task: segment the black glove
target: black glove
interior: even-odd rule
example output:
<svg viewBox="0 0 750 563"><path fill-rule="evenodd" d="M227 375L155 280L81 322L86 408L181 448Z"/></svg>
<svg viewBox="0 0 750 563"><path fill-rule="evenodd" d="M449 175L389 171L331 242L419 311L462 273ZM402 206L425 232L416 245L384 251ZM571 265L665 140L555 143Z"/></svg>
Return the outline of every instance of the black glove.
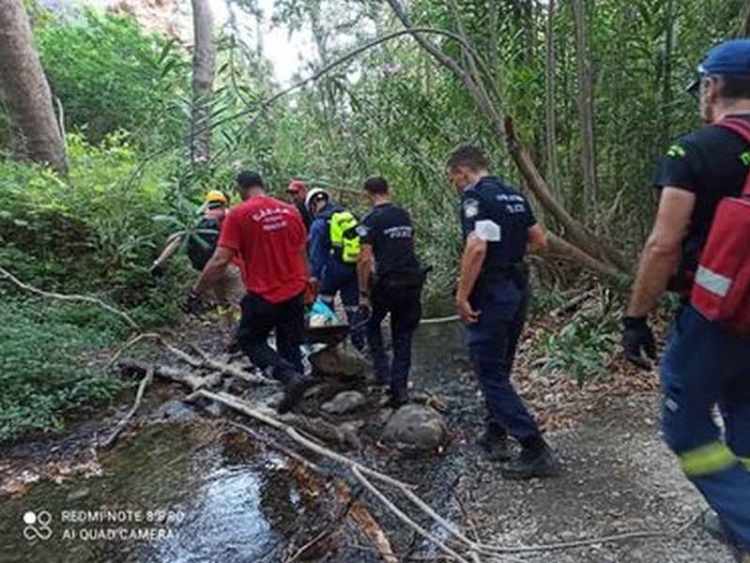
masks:
<svg viewBox="0 0 750 563"><path fill-rule="evenodd" d="M185 300L181 304L181 309L187 314L199 316L203 311L202 301L201 300L200 295L191 290Z"/></svg>
<svg viewBox="0 0 750 563"><path fill-rule="evenodd" d="M164 276L165 274L165 268L160 264L154 263L151 267L149 271L150 275L155 278L160 278Z"/></svg>
<svg viewBox="0 0 750 563"><path fill-rule="evenodd" d="M642 356L642 350L652 360L656 360L656 345L654 337L645 317L634 317L626 316L622 318L624 328L622 338L622 345L624 349L625 358L638 367L647 370L651 368L651 363Z"/></svg>

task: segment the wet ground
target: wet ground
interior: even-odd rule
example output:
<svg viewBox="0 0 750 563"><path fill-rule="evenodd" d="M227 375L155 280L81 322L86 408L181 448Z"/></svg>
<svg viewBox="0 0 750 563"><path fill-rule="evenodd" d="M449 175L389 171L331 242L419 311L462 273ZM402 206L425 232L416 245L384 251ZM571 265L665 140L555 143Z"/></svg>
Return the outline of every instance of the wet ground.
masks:
<svg viewBox="0 0 750 563"><path fill-rule="evenodd" d="M320 526L331 519L331 510L302 482L288 458L199 414L174 406L170 416L185 422L141 426L123 436L112 451L83 455L91 464L90 476L41 481L0 502L0 562L283 562L302 543L301 528ZM374 406L362 433L366 446L359 459L402 480L418 485L417 492L446 516L474 531L485 541L514 546L567 541L633 531L674 531L697 515L704 504L680 474L674 459L661 445L655 420L656 394L646 393L603 400L572 428L548 436L561 457L565 469L558 479L517 483L503 482L495 465L484 460L472 443L482 426L483 410L467 367L459 329L454 325L422 326L415 347L415 386L439 398L453 437L444 452L426 456L400 455L377 443L377 431L385 421ZM729 553L694 525L677 539L654 538L518 556L526 561L581 562L731 562ZM403 560L437 554L365 494L363 499ZM333 550L313 556L314 561L363 562L380 560L370 544L345 539ZM0 454L0 468L24 459L50 458L49 445L21 444ZM149 392L148 411L160 403L183 392L175 386L159 385ZM85 424L78 427L79 437L60 442L58 453L81 446L95 430ZM431 523L413 512L415 519L429 528Z"/></svg>

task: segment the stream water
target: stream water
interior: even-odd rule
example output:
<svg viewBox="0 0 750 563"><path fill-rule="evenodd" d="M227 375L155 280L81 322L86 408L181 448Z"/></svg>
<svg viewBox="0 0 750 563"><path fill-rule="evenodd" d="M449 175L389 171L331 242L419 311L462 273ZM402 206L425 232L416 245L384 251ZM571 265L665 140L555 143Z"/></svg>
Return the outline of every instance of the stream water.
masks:
<svg viewBox="0 0 750 563"><path fill-rule="evenodd" d="M219 434L209 425L159 424L143 427L133 439L123 439L113 450L98 454L103 473L97 477L68 479L59 484L46 480L32 486L25 495L0 502L0 562L49 562L72 563L101 562L228 563L278 561L292 531L289 526L297 512L305 509L305 502L291 477L285 459L245 440L237 445L228 434ZM444 392L451 387L453 365L462 354L457 325L422 326L415 341L415 378L420 389ZM411 473L410 464L421 464L417 459L400 468ZM431 471L441 470L432 460Z"/></svg>

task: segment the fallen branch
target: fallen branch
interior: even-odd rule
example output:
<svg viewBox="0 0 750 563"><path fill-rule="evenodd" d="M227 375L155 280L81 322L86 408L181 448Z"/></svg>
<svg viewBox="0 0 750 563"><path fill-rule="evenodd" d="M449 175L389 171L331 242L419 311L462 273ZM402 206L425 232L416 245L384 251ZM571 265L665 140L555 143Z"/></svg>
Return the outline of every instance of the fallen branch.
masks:
<svg viewBox="0 0 750 563"><path fill-rule="evenodd" d="M154 374L158 376L187 386L194 390L215 387L221 383L221 373L213 373L206 377L199 376L179 369L171 366L159 365L155 366ZM142 372L149 370L146 363L131 359L119 361L118 364L121 368L136 370ZM184 402L190 402L186 398Z"/></svg>
<svg viewBox="0 0 750 563"><path fill-rule="evenodd" d="M132 418L141 404L146 388L152 383L155 369L151 364L147 369L146 373L141 380L138 387L134 403L131 408L122 420L121 419L108 437L100 443L100 447L106 449L112 446L120 434L124 429Z"/></svg>
<svg viewBox="0 0 750 563"><path fill-rule="evenodd" d="M18 287L24 290L43 297L69 302L83 302L95 305L104 309L107 311L116 315L122 319L127 325L136 330L140 330L139 325L127 314L97 298L85 295L71 294L62 294L44 291L23 282L17 278L6 269L0 267L0 275L11 282Z"/></svg>
<svg viewBox="0 0 750 563"><path fill-rule="evenodd" d="M241 431L249 435L254 439L279 452L317 473L325 477L329 476L327 471L310 460L283 445L278 442L255 431L251 428L243 424L232 421L225 421L228 425Z"/></svg>
<svg viewBox="0 0 750 563"><path fill-rule="evenodd" d="M460 317L457 315L452 315L450 316L441 317L437 318L423 319L420 322L420 326L422 325L445 324L459 321Z"/></svg>
<svg viewBox="0 0 750 563"><path fill-rule="evenodd" d="M154 340L182 361L194 368L209 368L218 372L236 377L249 383L258 384L278 385L278 382L267 378L257 374L250 374L241 369L219 361L212 358L202 351L198 351L202 354L202 358L197 358L181 350L167 341L163 336L157 333L142 333L129 340L124 346L117 351L107 364L107 368L111 367L121 357L123 353L137 344L147 339Z"/></svg>
<svg viewBox="0 0 750 563"><path fill-rule="evenodd" d="M400 520L414 530L425 539L428 540L438 547L442 552L452 557L461 563L470 563L470 562L448 546L438 538L423 528L409 517L396 506L376 487L368 480L356 466L352 466L351 471L360 483L377 498Z"/></svg>
<svg viewBox="0 0 750 563"><path fill-rule="evenodd" d="M351 498L348 503L344 505L340 511L322 531L311 540L301 547L289 558L284 561L284 563L293 563L306 555L321 542L331 536L347 517L355 503L355 499Z"/></svg>

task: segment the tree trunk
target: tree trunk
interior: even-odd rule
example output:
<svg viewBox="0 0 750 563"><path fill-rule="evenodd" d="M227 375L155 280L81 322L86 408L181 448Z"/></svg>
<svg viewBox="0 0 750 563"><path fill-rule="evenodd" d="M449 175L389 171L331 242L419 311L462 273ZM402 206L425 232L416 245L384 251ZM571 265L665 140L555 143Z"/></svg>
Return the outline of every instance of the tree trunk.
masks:
<svg viewBox="0 0 750 563"><path fill-rule="evenodd" d="M547 179L553 194L559 198L561 194L558 184L559 167L557 157L556 110L556 63L555 40L555 0L549 0L546 31L546 94L545 98L546 114Z"/></svg>
<svg viewBox="0 0 750 563"><path fill-rule="evenodd" d="M50 89L33 43L30 25L22 0L0 0L0 87L3 92L3 97L15 125L25 137L26 152L31 159L37 162L47 164L61 174L65 174L67 170L64 143L59 125L56 119Z"/></svg>
<svg viewBox="0 0 750 563"><path fill-rule="evenodd" d="M572 5L576 39L576 55L578 86L578 100L581 135L581 162L583 174L584 186L582 211L585 217L592 217L591 211L596 212L598 205L598 185L597 181L594 127L593 94L593 87L588 49L587 32L587 19L586 0L573 0Z"/></svg>
<svg viewBox="0 0 750 563"><path fill-rule="evenodd" d="M194 29L193 88L192 126L191 143L191 160L193 164L207 163L210 159L211 115L211 102L215 72L215 47L213 39L213 19L209 0L192 0Z"/></svg>
<svg viewBox="0 0 750 563"><path fill-rule="evenodd" d="M736 37L740 38L746 38L750 37L750 0L747 0L743 9L741 25Z"/></svg>
<svg viewBox="0 0 750 563"><path fill-rule="evenodd" d="M666 146L671 138L671 119L672 109L671 107L673 98L672 91L672 63L674 43L675 13L675 0L667 0L665 8L665 41L662 65L662 118L663 124L662 128L663 140L662 146Z"/></svg>

